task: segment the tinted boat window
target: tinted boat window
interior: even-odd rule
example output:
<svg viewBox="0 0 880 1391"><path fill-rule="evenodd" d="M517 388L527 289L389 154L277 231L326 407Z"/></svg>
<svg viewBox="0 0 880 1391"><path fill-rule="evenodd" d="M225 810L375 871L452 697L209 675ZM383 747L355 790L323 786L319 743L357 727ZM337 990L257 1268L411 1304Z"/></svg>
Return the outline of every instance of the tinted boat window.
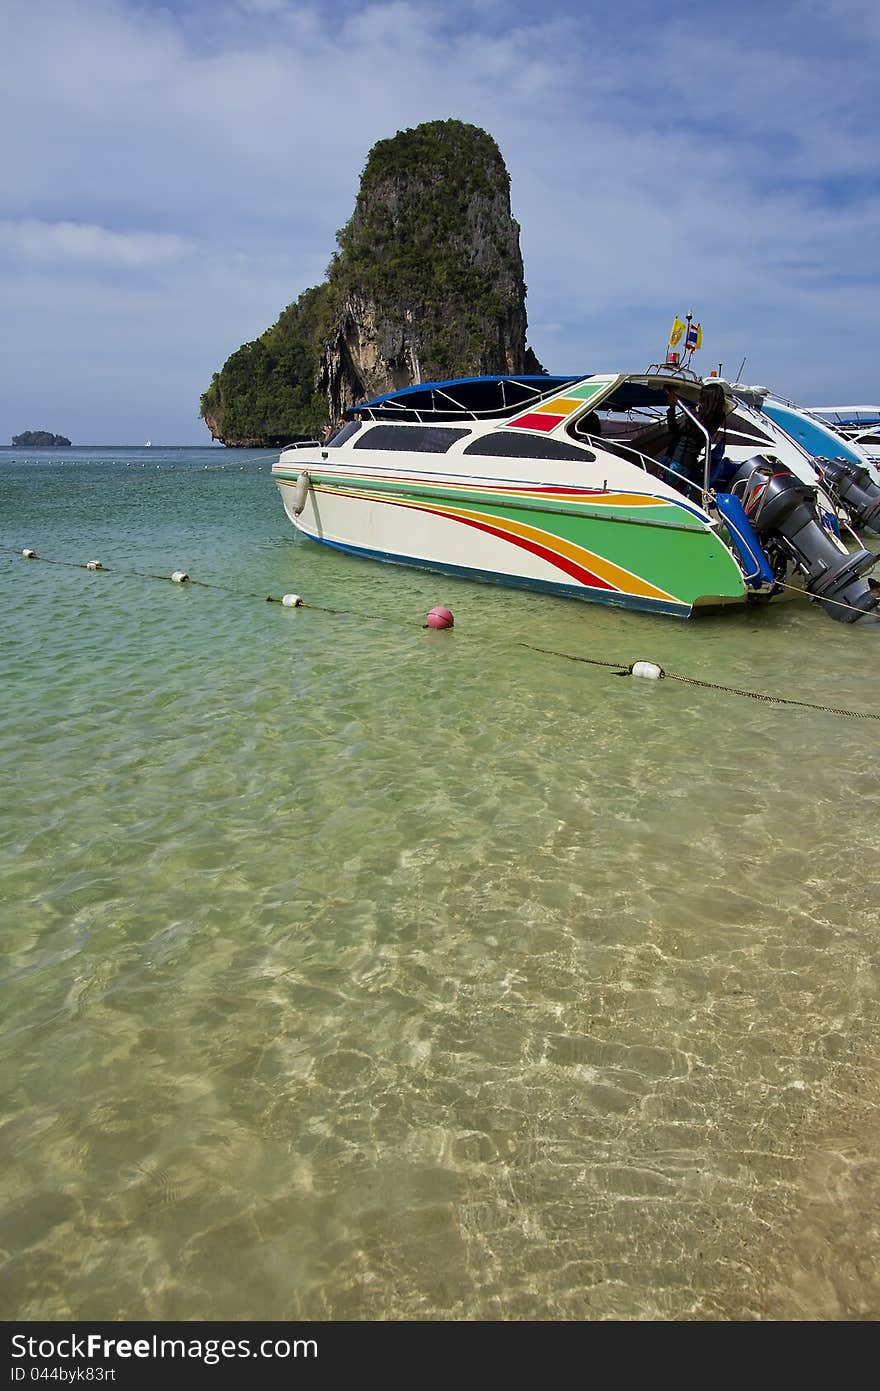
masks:
<svg viewBox="0 0 880 1391"><path fill-rule="evenodd" d="M481 437L465 448L464 454L494 457L570 460L585 463L594 462L597 456L590 450L557 440L553 440L523 431L499 431Z"/></svg>
<svg viewBox="0 0 880 1391"><path fill-rule="evenodd" d="M734 412L728 414L724 426L727 445L734 446L748 445L760 448L774 445L774 439L773 434L757 420Z"/></svg>
<svg viewBox="0 0 880 1391"><path fill-rule="evenodd" d="M441 427L384 425L380 424L366 429L356 443L354 448L393 450L421 453L444 453L458 440L468 435L471 431L464 429L445 429Z"/></svg>
<svg viewBox="0 0 880 1391"><path fill-rule="evenodd" d="M328 445L333 447L338 446L344 443L349 439L361 428L362 421L350 421L345 425L328 441Z"/></svg>

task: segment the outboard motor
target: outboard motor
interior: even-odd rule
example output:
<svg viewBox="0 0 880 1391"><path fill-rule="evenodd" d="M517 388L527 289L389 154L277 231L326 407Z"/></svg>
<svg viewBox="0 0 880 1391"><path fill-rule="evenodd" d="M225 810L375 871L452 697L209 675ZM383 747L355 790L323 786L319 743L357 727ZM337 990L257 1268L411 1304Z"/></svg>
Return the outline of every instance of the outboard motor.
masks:
<svg viewBox="0 0 880 1391"><path fill-rule="evenodd" d="M878 607L880 601L864 577L879 557L864 548L851 554L823 526L816 504L817 490L799 479L788 468L757 455L739 467L729 485L730 491L741 498L748 518L772 564L775 559L781 571L786 557L804 577L805 590L820 602L832 618L845 622L858 621Z"/></svg>
<svg viewBox="0 0 880 1391"><path fill-rule="evenodd" d="M817 458L815 462L824 482L840 500L856 525L880 534L880 486L873 479L868 467L840 458L833 459Z"/></svg>

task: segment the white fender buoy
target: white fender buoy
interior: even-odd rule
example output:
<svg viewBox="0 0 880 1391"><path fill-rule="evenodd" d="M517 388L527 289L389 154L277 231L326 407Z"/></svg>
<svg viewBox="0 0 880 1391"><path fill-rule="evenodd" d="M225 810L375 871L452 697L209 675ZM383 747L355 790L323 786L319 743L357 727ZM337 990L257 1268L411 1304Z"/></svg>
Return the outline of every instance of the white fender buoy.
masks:
<svg viewBox="0 0 880 1391"><path fill-rule="evenodd" d="M653 663L644 661L639 661L634 663L631 669L631 675L651 680L657 680L663 677L665 673L661 667Z"/></svg>
<svg viewBox="0 0 880 1391"><path fill-rule="evenodd" d="M170 577L173 582L180 584L188 582L189 577L186 571L174 571Z"/></svg>
<svg viewBox="0 0 880 1391"><path fill-rule="evenodd" d="M295 607L303 605L303 600L300 595L293 593L288 593L283 595L281 601L282 605L286 607Z"/></svg>
<svg viewBox="0 0 880 1391"><path fill-rule="evenodd" d="M25 558L37 558L37 554L35 550L31 548L22 548L21 555Z"/></svg>
<svg viewBox="0 0 880 1391"><path fill-rule="evenodd" d="M292 507L294 515L300 515L305 506L311 481L307 471L303 470L299 474L297 481L294 487Z"/></svg>
<svg viewBox="0 0 880 1391"><path fill-rule="evenodd" d="M105 568L101 562L97 560L94 560L87 562L85 568L91 571L99 571Z"/></svg>

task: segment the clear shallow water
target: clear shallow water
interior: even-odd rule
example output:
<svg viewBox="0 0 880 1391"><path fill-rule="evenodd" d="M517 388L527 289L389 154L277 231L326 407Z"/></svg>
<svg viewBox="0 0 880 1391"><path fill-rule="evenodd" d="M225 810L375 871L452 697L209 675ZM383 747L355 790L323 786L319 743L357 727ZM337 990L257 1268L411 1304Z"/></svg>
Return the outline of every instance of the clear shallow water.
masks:
<svg viewBox="0 0 880 1391"><path fill-rule="evenodd" d="M0 451L0 768L0 924L2 928L0 1316L7 1318L875 1319L880 1313L878 989L877 726L670 682L648 683L526 649L522 642L609 661L655 660L673 672L834 706L877 711L878 634L852 631L806 605L680 624L357 561L294 537L261 454L153 450ZM425 612L439 602L455 610L453 632L424 631ZM182 570L219 589L185 588L135 576ZM321 608L287 610L253 596L292 591ZM23 545L69 566L21 559ZM93 558L114 569L107 575L74 568Z"/></svg>

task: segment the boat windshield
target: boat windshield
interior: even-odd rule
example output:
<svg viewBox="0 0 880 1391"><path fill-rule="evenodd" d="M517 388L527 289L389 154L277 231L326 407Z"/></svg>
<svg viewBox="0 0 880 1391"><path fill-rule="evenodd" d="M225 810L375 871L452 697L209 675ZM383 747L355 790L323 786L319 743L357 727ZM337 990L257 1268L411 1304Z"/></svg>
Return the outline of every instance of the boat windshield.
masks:
<svg viewBox="0 0 880 1391"><path fill-rule="evenodd" d="M702 382L651 375L647 377L630 377L616 380L617 384L606 395L595 402L593 411L586 416L582 415L574 422L571 431L578 438L597 436L635 443L644 436L645 444L656 438L659 427L665 427L668 402L666 392L673 385L679 397L693 411L698 403Z"/></svg>

